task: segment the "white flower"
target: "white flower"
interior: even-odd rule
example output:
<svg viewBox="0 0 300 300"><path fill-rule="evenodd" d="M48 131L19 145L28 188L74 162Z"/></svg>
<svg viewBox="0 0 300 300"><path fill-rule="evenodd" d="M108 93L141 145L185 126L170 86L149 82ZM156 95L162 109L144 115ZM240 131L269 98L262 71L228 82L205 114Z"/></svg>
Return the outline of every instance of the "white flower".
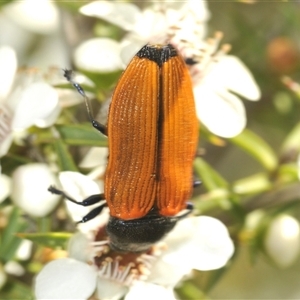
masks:
<svg viewBox="0 0 300 300"><path fill-rule="evenodd" d="M298 221L293 217L285 214L277 216L272 222L267 230L264 242L265 249L267 253L279 267L285 268L290 266L294 264L299 257L300 251L300 226Z"/></svg>
<svg viewBox="0 0 300 300"><path fill-rule="evenodd" d="M64 191L73 199L80 202L84 199L91 195L100 194L103 190L103 183L102 181L97 184L96 182L87 176L81 174L77 172L66 171L59 174L59 179ZM74 203L70 201L66 201L66 206L69 213L74 222L79 222L86 214L99 205L100 204L96 204L89 206L85 207ZM108 219L108 214L100 214L88 222L84 223L78 224L78 229L84 233L88 233L93 230L107 223Z"/></svg>
<svg viewBox="0 0 300 300"><path fill-rule="evenodd" d="M3 13L8 16L17 23L21 26L33 32L41 34L47 34L52 33L58 28L59 22L59 12L56 6L51 1L47 0L38 0L40 1L32 0L24 0L22 1L17 1L4 6L3 9Z"/></svg>
<svg viewBox="0 0 300 300"><path fill-rule="evenodd" d="M229 138L237 135L242 132L246 125L246 114L244 106L241 100L235 95L239 95L250 100L255 101L260 98L260 91L252 75L244 64L236 57L229 55L225 55L226 48L224 52L222 50L215 54L208 51L205 55L210 57L214 57L215 60L203 61L190 67L191 72L194 85L194 93L196 104L196 110L198 117L201 121L211 132L223 137ZM216 49L220 38L218 33L214 41Z"/></svg>
<svg viewBox="0 0 300 300"><path fill-rule="evenodd" d="M111 72L122 69L122 62L120 58L120 47L119 43L111 39L107 38L95 38L84 42L78 46L75 50L74 55L74 61L77 67L81 69L86 70L93 72Z"/></svg>
<svg viewBox="0 0 300 300"><path fill-rule="evenodd" d="M50 262L36 278L35 289L37 298L53 298L61 292L67 298L73 295L67 293L64 285L80 287L82 290L77 291L80 298L86 290L90 291L96 288L96 293L99 299L119 299L125 295L125 299L140 299L145 297L145 290L147 290L147 299L153 299L154 295L162 299L175 299L173 295L173 289L178 282L193 269L204 270L210 270L223 267L233 254L234 247L226 228L221 222L213 218L204 216L187 218L178 222L174 230L161 241L155 245L146 253L129 253L125 254L114 252L109 246L103 220L107 219L108 212L104 212L104 216L94 228L85 233L77 233L71 238L68 249L69 258L62 260ZM68 187L73 187L69 196L73 197L73 189L78 196L81 191L85 191L90 185L89 178L73 174L63 174L77 179L67 181L61 180L64 189ZM89 272L94 275L88 278L78 278L74 276L69 276L70 271L68 266L74 263L73 273L80 274L88 267L93 266ZM52 270L59 265L59 271L54 274ZM81 177L81 188L78 181ZM78 202L83 199L75 198ZM63 283L57 286L57 282ZM93 193L98 191L94 188Z"/></svg>
<svg viewBox="0 0 300 300"><path fill-rule="evenodd" d="M30 164L24 165L17 168L14 172L12 176L12 188L11 197L14 203L23 210L30 215L37 217L41 217L45 216L51 212L56 206L58 202L60 197L57 195L53 195L48 191L48 187L52 184L53 185L57 184L57 179L46 164L38 163L32 163Z"/></svg>
<svg viewBox="0 0 300 300"><path fill-rule="evenodd" d="M25 274L25 270L23 266L16 261L11 261L13 260L9 261L4 265L4 269L6 273L12 275L17 276L21 276Z"/></svg>
<svg viewBox="0 0 300 300"><path fill-rule="evenodd" d="M109 152L107 147L92 147L87 153L80 163L79 162L79 167L85 169L92 169L89 174L89 177L92 179L102 178L104 176L106 168L108 155L109 155Z"/></svg>
<svg viewBox="0 0 300 300"><path fill-rule="evenodd" d="M10 1L5 5L1 6L0 24L1 32L1 44L11 46L16 52L21 65L32 66L42 68L47 68L52 65L65 67L69 65L68 50L66 46L65 39L62 33L62 27L60 24L60 13L58 7L53 1L47 0L25 0L21 1ZM34 42L34 48L32 46Z"/></svg>
<svg viewBox="0 0 300 300"><path fill-rule="evenodd" d="M0 173L0 203L4 201L9 195L11 191L11 179L7 175L3 174ZM1 171L1 167L0 165L0 169Z"/></svg>
<svg viewBox="0 0 300 300"><path fill-rule="evenodd" d="M62 259L54 260L45 266L42 272L40 272L36 278L35 295L37 299L88 299L93 292L96 286L96 273L91 266L73 259L66 259ZM60 274L66 272L69 278L62 282ZM51 279L49 282L49 276Z"/></svg>
<svg viewBox="0 0 300 300"><path fill-rule="evenodd" d="M121 42L121 56L125 65L141 47L147 43L157 44L166 42L166 40L170 40L172 34L172 42L176 43L182 38L190 40L201 39L206 31L206 22L210 15L207 9L205 1L196 1L190 0L179 2L163 2L153 4L142 11L136 6L130 3L124 3L105 1L94 1L80 8L81 13L88 16L98 17L118 26L129 32Z"/></svg>
<svg viewBox="0 0 300 300"><path fill-rule="evenodd" d="M201 122L213 133L220 136L229 138L237 135L246 127L246 115L244 105L236 94L253 101L260 99L260 91L251 74L244 64L237 57L225 55L229 47L217 50L221 36L217 34L216 38L208 41L204 40L206 33L206 23L210 16L206 6L206 1L196 1L191 0L179 2L166 2L158 3L141 11L130 4L124 3L113 3L106 1L95 1L83 6L80 10L83 14L100 18L119 26L129 32L121 42L121 56L125 66L137 51L146 43L155 44L169 42L174 45L185 59L193 62L190 71L193 81L197 115ZM130 18L123 18L127 10L130 11ZM119 57L111 57L111 63L118 61Z"/></svg>
<svg viewBox="0 0 300 300"><path fill-rule="evenodd" d="M21 243L16 252L16 258L20 260L28 260L30 257L32 253L33 242L29 240L25 239L22 239Z"/></svg>
<svg viewBox="0 0 300 300"><path fill-rule="evenodd" d="M6 154L11 144L13 137L13 132L17 130L23 130L33 125L43 127L50 126L55 120L60 111L58 103L58 94L54 88L41 79L35 78L31 76L16 76L17 61L15 53L13 49L7 46L2 46L0 49L0 77L2 81L0 92L0 157Z"/></svg>

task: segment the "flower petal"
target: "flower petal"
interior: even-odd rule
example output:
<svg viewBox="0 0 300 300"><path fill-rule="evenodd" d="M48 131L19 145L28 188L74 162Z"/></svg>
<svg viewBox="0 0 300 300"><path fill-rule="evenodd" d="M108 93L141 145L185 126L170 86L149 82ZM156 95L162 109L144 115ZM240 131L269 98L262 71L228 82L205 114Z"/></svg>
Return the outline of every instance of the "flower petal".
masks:
<svg viewBox="0 0 300 300"><path fill-rule="evenodd" d="M169 263L166 262L164 257L163 255L162 259L159 259L155 262L154 263L151 268L151 273L146 281L166 287L170 288L174 288L183 277L191 273L192 268L189 264L185 264L185 263L180 264ZM178 256L177 259L181 259ZM171 258L170 261L172 260Z"/></svg>
<svg viewBox="0 0 300 300"><path fill-rule="evenodd" d="M61 183L63 188L72 198L77 199L77 201L79 201L93 194L99 194L100 192L99 186L92 180L89 177L82 174L78 172L64 171L65 172L60 172L59 177L59 179Z"/></svg>
<svg viewBox="0 0 300 300"><path fill-rule="evenodd" d="M176 227L165 240L169 247L164 256L163 260L169 263L178 264L185 264L195 269L202 270L209 270L221 268L225 265L232 255L234 250L233 242L230 238L226 227L218 220L211 217L202 216L185 219L179 222Z"/></svg>
<svg viewBox="0 0 300 300"><path fill-rule="evenodd" d="M105 300L117 300L122 298L126 293L128 289L126 286L117 283L111 280L107 280L103 278L99 278L97 282L97 293L98 299Z"/></svg>
<svg viewBox="0 0 300 300"><path fill-rule="evenodd" d="M175 297L172 289L168 289L160 285L153 284L140 281L137 281L129 290L129 291L125 297L125 300L134 300L138 299L149 300L158 299L171 300L175 300L176 298Z"/></svg>
<svg viewBox="0 0 300 300"><path fill-rule="evenodd" d="M101 72L99 73L111 72L119 70L122 68L122 63L120 57L120 47L119 43L111 39L107 38L94 38L82 43L82 44L77 47L74 53L74 61L77 67L81 69L86 70L93 72Z"/></svg>
<svg viewBox="0 0 300 300"><path fill-rule="evenodd" d="M95 289L97 276L95 270L87 264L68 258L54 260L47 264L37 276L35 280L35 295L37 299L87 299L91 296Z"/></svg>
<svg viewBox="0 0 300 300"><path fill-rule="evenodd" d="M8 46L4 46L0 47L0 77L1 81L0 90L0 101L5 98L8 94L11 88L13 82L17 67L17 58L14 49Z"/></svg>
<svg viewBox="0 0 300 300"><path fill-rule="evenodd" d="M72 89L60 88L56 88L57 91L59 96L59 102L61 107L68 107L76 105L81 103L84 101L82 96L76 91ZM88 94L87 92L86 94Z"/></svg>
<svg viewBox="0 0 300 300"><path fill-rule="evenodd" d="M225 90L221 90L217 91L203 86L198 86L194 88L194 92L196 104L196 112L198 117L203 124L213 133L220 136L228 138L238 135L246 126L246 118L245 109L240 99L234 95L230 93Z"/></svg>
<svg viewBox="0 0 300 300"><path fill-rule="evenodd" d="M12 190L11 197L14 203L21 208L30 215L37 217L42 217L46 215L52 211L58 203L60 196L52 194L48 191L48 186L57 184L57 179L46 164L38 163L33 163L18 167L14 172L12 176Z"/></svg>
<svg viewBox="0 0 300 300"><path fill-rule="evenodd" d="M28 260L30 257L32 253L33 242L31 240L23 239L21 242L21 243L16 252L16 258L20 260Z"/></svg>
<svg viewBox="0 0 300 300"><path fill-rule="evenodd" d="M13 129L18 129L27 128L33 125L35 121L40 119L47 118L55 110L58 105L58 95L55 89L49 85L43 82L36 82L27 87L23 92L15 110L15 114L13 119L12 126Z"/></svg>
<svg viewBox="0 0 300 300"><path fill-rule="evenodd" d="M91 241L86 234L80 233L82 232L77 232L69 239L68 244L68 253L69 257L73 258L80 261L88 263L91 258L91 253L94 253L91 248Z"/></svg>
<svg viewBox="0 0 300 300"><path fill-rule="evenodd" d="M296 219L291 216L285 214L277 217L271 222L270 226L267 231L264 242L265 247L266 251L269 255L274 261L277 265L283 268L291 266L298 259L300 251L300 227L299 223Z"/></svg>
<svg viewBox="0 0 300 300"><path fill-rule="evenodd" d="M135 23L138 18L140 14L140 10L136 5L129 3L124 3L120 2L116 3L108 1L94 1L81 7L79 11L83 14L88 16L100 18L118 26L124 30L133 30Z"/></svg>
<svg viewBox="0 0 300 300"><path fill-rule="evenodd" d="M200 22L207 22L210 17L210 13L207 6L207 1L200 1L188 0L187 3L189 10L194 13L199 23Z"/></svg>
<svg viewBox="0 0 300 300"><path fill-rule="evenodd" d="M108 148L106 147L92 147L88 152L80 163L79 166L81 168L93 168L98 166L103 165L103 166L107 164L108 150Z"/></svg>
<svg viewBox="0 0 300 300"><path fill-rule="evenodd" d="M59 105L57 105L48 116L40 119L36 119L34 123L34 125L40 128L45 128L49 127L55 123L58 117L59 116L62 109L61 108Z"/></svg>
<svg viewBox="0 0 300 300"><path fill-rule="evenodd" d="M11 275L17 276L21 276L25 274L25 270L23 266L22 265L15 261L9 261L5 264L4 268L6 272L7 273Z"/></svg>
<svg viewBox="0 0 300 300"><path fill-rule="evenodd" d="M100 194L101 192L98 184L89 177L76 172L65 171L60 173L59 178L64 191L75 200L80 202L89 196L96 194ZM73 203L70 201L66 201L67 210L71 216L74 221L79 221L88 213L95 207L99 206L99 204L95 204L90 206L83 206ZM99 214L99 215L88 222L79 224L78 229L82 232L88 233L88 232L106 224L109 216L108 214L108 210L104 209L103 213Z"/></svg>
<svg viewBox="0 0 300 300"><path fill-rule="evenodd" d="M133 34L143 40L143 44L149 43L162 42L166 39L168 30L170 25L164 13L160 11L155 11L150 8L149 9L145 9L139 17L132 31ZM177 16L178 18L178 13Z"/></svg>
<svg viewBox="0 0 300 300"><path fill-rule="evenodd" d="M69 68L70 64L69 50L66 46L66 41L64 36L60 31L56 31L54 34L43 36L35 46L30 52L30 56L26 58L26 65L35 67L41 69L48 70L50 66L64 66L65 68ZM46 81L50 84L48 77ZM52 50L55 49L55 51Z"/></svg>
<svg viewBox="0 0 300 300"><path fill-rule="evenodd" d="M7 133L5 138L3 139L5 140L1 140L0 147L0 157L1 157L7 154L8 151L11 145L13 140L13 136L12 133Z"/></svg>
<svg viewBox="0 0 300 300"><path fill-rule="evenodd" d="M4 174L0 174L0 185L1 189L0 190L0 203L4 201L9 195L11 192L11 178ZM1 171L1 167L0 169Z"/></svg>
<svg viewBox="0 0 300 300"><path fill-rule="evenodd" d="M220 57L217 63L212 66L208 74L203 78L203 84L208 84L213 87L214 85L216 90L222 89L226 89L230 91L234 92L248 99L254 101L260 99L260 91L252 75L246 66L242 62L241 60L234 56L229 55L225 55Z"/></svg>
<svg viewBox="0 0 300 300"><path fill-rule="evenodd" d="M59 13L57 8L51 1L47 0L38 0L40 1L32 0L24 0L22 1L17 1L9 4L3 7L3 12L7 15L22 27L39 34L48 34L59 28L58 27L59 23Z"/></svg>

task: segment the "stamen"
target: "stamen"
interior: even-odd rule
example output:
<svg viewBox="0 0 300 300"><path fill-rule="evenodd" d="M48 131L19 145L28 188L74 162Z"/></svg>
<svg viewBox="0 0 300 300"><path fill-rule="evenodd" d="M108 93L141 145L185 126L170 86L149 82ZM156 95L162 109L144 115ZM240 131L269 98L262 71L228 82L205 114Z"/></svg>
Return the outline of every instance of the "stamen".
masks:
<svg viewBox="0 0 300 300"><path fill-rule="evenodd" d="M104 240L100 241L95 241L91 242L91 245L95 247L104 246L102 245L107 245L109 242L107 240Z"/></svg>
<svg viewBox="0 0 300 300"><path fill-rule="evenodd" d="M293 79L287 76L283 76L281 79L281 80L287 87L288 88L299 96L300 94L300 84L297 82L293 81Z"/></svg>
<svg viewBox="0 0 300 300"><path fill-rule="evenodd" d="M105 277L107 278L111 278L112 271L112 267L113 259L111 258L106 258L106 263L107 263L106 267L107 265Z"/></svg>
<svg viewBox="0 0 300 300"><path fill-rule="evenodd" d="M124 281L124 284L128 286L132 285L133 281L137 278L136 274L132 274L130 272Z"/></svg>
<svg viewBox="0 0 300 300"><path fill-rule="evenodd" d="M97 241L92 243L93 247L99 251L95 257L94 255L94 264L98 269L98 276L107 279L120 283L124 285L130 285L133 281L137 279L142 280L146 280L150 274L152 266L156 259L154 252L158 252L154 249L146 253L139 254L137 253L120 253L113 251L108 245L104 245L108 242L106 241Z"/></svg>
<svg viewBox="0 0 300 300"><path fill-rule="evenodd" d="M142 254L141 256L137 258L137 262L141 263L138 265L142 265L149 269L150 269L155 260L156 259L152 256L146 254Z"/></svg>
<svg viewBox="0 0 300 300"><path fill-rule="evenodd" d="M112 275L111 273L111 277L114 279L117 279L118 278L119 268L119 260L121 259L116 258L116 260L111 263L114 265Z"/></svg>
<svg viewBox="0 0 300 300"><path fill-rule="evenodd" d="M121 275L119 278L120 281L123 282L124 282L129 273L134 266L133 262L132 264L131 262L130 265L129 263L123 272L120 272L120 276Z"/></svg>

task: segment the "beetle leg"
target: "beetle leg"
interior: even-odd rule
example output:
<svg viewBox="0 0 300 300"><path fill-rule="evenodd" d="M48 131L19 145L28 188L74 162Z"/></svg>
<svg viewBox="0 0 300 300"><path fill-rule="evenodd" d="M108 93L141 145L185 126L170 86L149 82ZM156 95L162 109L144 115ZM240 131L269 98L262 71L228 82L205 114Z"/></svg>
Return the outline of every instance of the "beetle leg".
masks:
<svg viewBox="0 0 300 300"><path fill-rule="evenodd" d="M50 186L48 189L51 193L64 196L65 198L74 203L80 205L85 206L89 206L97 203L103 200L105 200L105 198L104 194L98 194L92 195L82 201L77 201L72 198L65 193L64 191L57 189L53 186ZM105 204L106 206L106 203Z"/></svg>
<svg viewBox="0 0 300 300"><path fill-rule="evenodd" d="M64 69L64 77L75 87L78 92L84 99L88 114L88 115L93 127L99 131L103 134L107 136L107 127L104 125L95 120L93 117L92 109L90 105L89 100L85 93L84 89L82 88L80 84L79 84L73 80L73 72L72 70Z"/></svg>
<svg viewBox="0 0 300 300"><path fill-rule="evenodd" d="M91 121L93 127L106 136L107 136L107 127L104 125L93 119Z"/></svg>
<svg viewBox="0 0 300 300"><path fill-rule="evenodd" d="M66 199L76 204L84 206L89 206L97 203L103 200L105 200L105 198L104 194L96 194L92 195L80 202L75 200L69 196L63 191L58 189L51 185L48 189L51 193L64 196ZM86 215L80 221L76 222L77 224L86 222L96 217L103 209L103 208L107 206L107 205L106 201L93 209Z"/></svg>
<svg viewBox="0 0 300 300"><path fill-rule="evenodd" d="M176 216L177 220L180 220L184 218L190 214L193 210L194 206L193 203L189 202L186 203L186 208L184 208L188 211L182 214L183 215Z"/></svg>
<svg viewBox="0 0 300 300"><path fill-rule="evenodd" d="M198 179L194 179L193 182L193 188L195 188L201 185L203 183Z"/></svg>
<svg viewBox="0 0 300 300"><path fill-rule="evenodd" d="M98 215L100 214L103 209L103 208L107 206L106 202L102 204L101 205L96 207L93 209L80 220L81 221L76 222L77 224L82 223L84 223L94 218Z"/></svg>
<svg viewBox="0 0 300 300"><path fill-rule="evenodd" d="M194 207L193 203L189 202L187 202L186 205L186 209L189 210L189 214L194 208Z"/></svg>

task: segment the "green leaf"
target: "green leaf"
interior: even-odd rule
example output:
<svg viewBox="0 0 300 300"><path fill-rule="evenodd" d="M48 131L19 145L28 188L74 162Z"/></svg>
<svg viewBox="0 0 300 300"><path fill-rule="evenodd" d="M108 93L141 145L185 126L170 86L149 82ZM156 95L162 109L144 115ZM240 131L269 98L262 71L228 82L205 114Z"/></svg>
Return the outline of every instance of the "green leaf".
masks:
<svg viewBox="0 0 300 300"><path fill-rule="evenodd" d="M0 258L5 261L9 261L10 260L14 257L15 253L19 246L21 242L20 238L16 236L17 232L23 231L27 228L27 224L23 221L20 215L20 212L18 208L14 207L12 211L9 216L9 221L2 234L1 237Z"/></svg>
<svg viewBox="0 0 300 300"><path fill-rule="evenodd" d="M268 171L272 171L276 169L278 163L277 158L274 152L270 146L260 137L253 132L247 129L245 129L241 134L233 138L231 138L228 140L241 148L261 163L261 165L267 169Z"/></svg>
<svg viewBox="0 0 300 300"><path fill-rule="evenodd" d="M228 184L226 180L216 171L206 162L202 159L200 158L196 158L194 162L194 166L197 174L205 186L209 191L220 188L227 188Z"/></svg>
<svg viewBox="0 0 300 300"><path fill-rule="evenodd" d="M228 265L227 265L224 267L216 270L212 270L208 272L207 277L208 277L205 283L204 289L203 287L204 292L208 293L212 288L216 286L216 285L225 274L228 270Z"/></svg>
<svg viewBox="0 0 300 300"><path fill-rule="evenodd" d="M122 70L118 70L113 72L99 73L89 72L85 70L80 70L80 71L92 80L96 85L97 90L106 90L114 87L117 81L122 73Z"/></svg>
<svg viewBox="0 0 300 300"><path fill-rule="evenodd" d="M278 168L277 177L277 181L278 181L283 184L291 183L295 183L299 181L299 176L298 171L299 173L299 168L296 163L291 163L289 164L283 164Z"/></svg>
<svg viewBox="0 0 300 300"><path fill-rule="evenodd" d="M69 239L73 234L72 233L64 232L47 232L43 233L18 233L17 236L21 238L28 239L38 244L46 247L55 248L59 247L64 248L66 247L66 244Z"/></svg>
<svg viewBox="0 0 300 300"><path fill-rule="evenodd" d="M1 290L0 293L0 299L17 299L28 300L32 300L35 298L32 294L32 288L29 286L17 280L10 276L8 281Z"/></svg>
<svg viewBox="0 0 300 300"><path fill-rule="evenodd" d="M228 189L229 185L225 179L206 162L200 158L196 158L194 162L195 171L204 185L208 191L208 193L200 195L200 196L193 198L196 209L202 213L211 209L215 207L219 207L226 210L231 207L230 198L230 192Z"/></svg>
<svg viewBox="0 0 300 300"><path fill-rule="evenodd" d="M181 284L179 288L176 289L176 295L177 293L180 297L180 299L184 299L186 300L191 299L203 300L207 300L211 299L207 296L206 296L204 292L200 290L199 286L191 282L187 281L182 284Z"/></svg>
<svg viewBox="0 0 300 300"><path fill-rule="evenodd" d="M246 195L260 193L264 191L270 190L272 186L272 184L270 180L268 175L265 173L259 173L248 177L238 180L233 183L233 191L237 194L242 195Z"/></svg>
<svg viewBox="0 0 300 300"><path fill-rule="evenodd" d="M87 146L91 146L106 147L108 144L107 137L100 133L94 128L93 128L91 124L90 123L88 124L65 125L62 125L56 126L56 128L60 134L66 144L71 145Z"/></svg>
<svg viewBox="0 0 300 300"><path fill-rule="evenodd" d="M232 207L232 203L230 202L230 198L231 194L229 193L231 192L226 189L223 188L219 189L215 189L206 193L200 195L193 198L194 207L199 213L204 214L211 211L217 209L215 208L220 208L224 210L228 210Z"/></svg>
<svg viewBox="0 0 300 300"><path fill-rule="evenodd" d="M32 160L31 160L25 156L16 155L11 152L12 148L8 154L7 152L7 155L3 157L1 157L1 164L2 170L5 170L6 175L10 175L10 171L11 172L19 166L22 165L30 163L32 163Z"/></svg>
<svg viewBox="0 0 300 300"><path fill-rule="evenodd" d="M58 158L58 163L62 171L78 171L78 170L73 160L73 159L68 150L68 148L65 143L61 140L57 139L54 143L55 150L57 154Z"/></svg>
<svg viewBox="0 0 300 300"><path fill-rule="evenodd" d="M15 1L13 0L1 0L0 3L0 7L5 5L9 3Z"/></svg>
<svg viewBox="0 0 300 300"><path fill-rule="evenodd" d="M295 160L300 151L300 121L290 132L287 136L285 140L282 145L281 151L281 156L285 159L287 159L290 161L293 160ZM289 159L287 158L291 157L291 159Z"/></svg>

